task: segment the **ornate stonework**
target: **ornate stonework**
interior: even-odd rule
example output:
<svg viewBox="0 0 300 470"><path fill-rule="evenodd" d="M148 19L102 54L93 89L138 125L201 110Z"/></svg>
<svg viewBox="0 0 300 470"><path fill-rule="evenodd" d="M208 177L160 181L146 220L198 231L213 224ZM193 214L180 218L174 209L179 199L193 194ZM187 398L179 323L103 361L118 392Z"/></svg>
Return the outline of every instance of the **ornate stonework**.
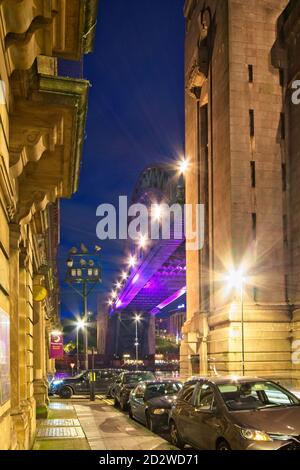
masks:
<svg viewBox="0 0 300 470"><path fill-rule="evenodd" d="M242 370L242 303L240 297L225 285L229 269L243 267L248 280L243 297L245 372L252 375L267 375L295 383L300 381L300 370L293 360L294 343L299 337L299 220L299 153L299 107L291 105L291 84L299 75L299 29L300 19L299 2L284 0L240 1L186 0L185 13L187 24L185 55L186 97L186 154L192 164L187 176L186 198L188 203L206 203L206 243L202 252L187 252L187 321L183 328L184 340L181 347L181 369L183 374L199 373L240 374Z"/></svg>
<svg viewBox="0 0 300 470"><path fill-rule="evenodd" d="M89 84L86 80L65 78L57 75L57 63L59 59L81 60L84 53L92 52L97 16L97 0L0 0L0 78L1 82L0 121L0 306L10 317L10 340L11 400L0 406L0 449L27 449L31 447L34 439L36 414L45 417L47 412L47 371L54 369L49 357L48 339L51 329L59 327L56 252L59 239L59 197L70 197L77 190L80 168L86 116ZM33 300L33 287L36 283L46 287L49 296L41 304Z"/></svg>

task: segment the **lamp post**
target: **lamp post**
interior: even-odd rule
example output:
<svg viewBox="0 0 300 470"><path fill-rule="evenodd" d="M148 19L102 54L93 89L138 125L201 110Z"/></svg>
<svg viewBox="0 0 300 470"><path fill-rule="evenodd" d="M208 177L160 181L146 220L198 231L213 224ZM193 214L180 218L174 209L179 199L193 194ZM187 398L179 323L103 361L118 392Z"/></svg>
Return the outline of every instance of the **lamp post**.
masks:
<svg viewBox="0 0 300 470"><path fill-rule="evenodd" d="M136 369L138 369L138 349L139 345L138 338L138 324L141 320L141 316L139 315L135 315L134 319L135 323L135 339L136 357Z"/></svg>
<svg viewBox="0 0 300 470"><path fill-rule="evenodd" d="M179 177L177 189L177 200L180 204L184 204L185 202L185 195L186 175L187 174L189 167L189 162L187 159L183 158L183 159L179 160L177 164L177 168L179 175Z"/></svg>
<svg viewBox="0 0 300 470"><path fill-rule="evenodd" d="M244 310L244 294L245 278L242 269L237 270L233 270L229 273L227 277L229 284L232 288L235 288L237 292L239 292L240 297L241 313L241 333L242 365L242 375L245 376L245 345Z"/></svg>
<svg viewBox="0 0 300 470"><path fill-rule="evenodd" d="M87 326L88 320L88 312L87 305L88 297L98 283L101 282L102 278L101 268L99 263L99 259L101 248L96 245L94 253L90 252L84 244L81 244L79 251L75 246L69 251L69 258L66 263L67 266L66 281L83 299L83 320L86 325L84 333L85 366L86 371L88 368L88 330Z"/></svg>
<svg viewBox="0 0 300 470"><path fill-rule="evenodd" d="M84 328L85 324L83 320L78 320L77 324L76 325L76 342L77 362L77 374L79 371L79 330Z"/></svg>

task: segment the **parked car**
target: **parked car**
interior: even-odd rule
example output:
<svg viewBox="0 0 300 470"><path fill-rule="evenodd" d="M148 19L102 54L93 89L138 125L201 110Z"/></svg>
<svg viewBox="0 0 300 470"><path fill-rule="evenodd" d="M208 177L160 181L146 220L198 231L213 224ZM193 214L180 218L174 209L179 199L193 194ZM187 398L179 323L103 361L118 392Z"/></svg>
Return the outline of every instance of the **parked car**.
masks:
<svg viewBox="0 0 300 470"><path fill-rule="evenodd" d="M168 426L169 414L178 394L182 387L182 383L178 381L168 380L164 381L153 381L140 383L131 393L129 399L128 408L130 417L146 425L150 430L154 432L158 429L162 429Z"/></svg>
<svg viewBox="0 0 300 470"><path fill-rule="evenodd" d="M178 395L176 403L171 412L169 424L172 443L182 449L186 443L197 449L218 450L300 450L300 401L296 396L275 382L256 378L236 378L195 379L186 383Z"/></svg>
<svg viewBox="0 0 300 470"><path fill-rule="evenodd" d="M70 398L74 395L88 395L90 392L90 376L91 370L87 371L84 371L77 375L73 377L64 378L64 379L53 380L50 385L49 390L49 394L55 395L54 394L58 395L62 398ZM95 387L95 393L107 394L109 387L120 373L120 370L112 369L99 369L94 371L96 376Z"/></svg>
<svg viewBox="0 0 300 470"><path fill-rule="evenodd" d="M140 382L148 381L152 381L156 380L154 373L145 371L137 371L133 372L125 372L119 375L114 385L112 390L114 401L114 406L119 406L124 411L127 409L130 393L136 386Z"/></svg>

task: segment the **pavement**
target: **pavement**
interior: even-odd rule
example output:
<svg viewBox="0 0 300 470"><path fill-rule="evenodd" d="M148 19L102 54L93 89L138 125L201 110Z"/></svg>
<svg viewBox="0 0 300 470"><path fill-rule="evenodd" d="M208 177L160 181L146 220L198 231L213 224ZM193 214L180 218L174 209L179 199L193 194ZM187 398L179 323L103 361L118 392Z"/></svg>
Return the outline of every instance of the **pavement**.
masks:
<svg viewBox="0 0 300 470"><path fill-rule="evenodd" d="M48 420L38 420L36 439L33 450L145 450L170 450L175 449L165 438L152 433L147 428L132 420L124 413L114 408L112 401L103 396L97 396L96 401L92 403L85 397L68 400L51 399Z"/></svg>
<svg viewBox="0 0 300 470"><path fill-rule="evenodd" d="M60 400L51 400L49 407L48 419L37 420L37 426L36 439L32 450L91 450L87 439L79 421L73 403Z"/></svg>

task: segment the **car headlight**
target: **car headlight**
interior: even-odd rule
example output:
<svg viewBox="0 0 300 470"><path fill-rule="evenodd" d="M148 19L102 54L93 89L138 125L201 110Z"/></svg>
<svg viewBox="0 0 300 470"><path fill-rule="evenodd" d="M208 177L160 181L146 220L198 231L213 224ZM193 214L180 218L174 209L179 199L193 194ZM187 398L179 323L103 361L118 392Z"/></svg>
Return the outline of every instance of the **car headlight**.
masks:
<svg viewBox="0 0 300 470"><path fill-rule="evenodd" d="M240 428L241 434L245 439L255 441L273 441L273 439L266 433L262 431L259 431L250 429L246 429Z"/></svg>
<svg viewBox="0 0 300 470"><path fill-rule="evenodd" d="M56 380L52 381L51 385L52 385L56 386L64 382L62 381L64 380Z"/></svg>
<svg viewBox="0 0 300 470"><path fill-rule="evenodd" d="M152 412L154 415L161 415L165 413L166 411L166 409L161 408L159 409L153 409Z"/></svg>

